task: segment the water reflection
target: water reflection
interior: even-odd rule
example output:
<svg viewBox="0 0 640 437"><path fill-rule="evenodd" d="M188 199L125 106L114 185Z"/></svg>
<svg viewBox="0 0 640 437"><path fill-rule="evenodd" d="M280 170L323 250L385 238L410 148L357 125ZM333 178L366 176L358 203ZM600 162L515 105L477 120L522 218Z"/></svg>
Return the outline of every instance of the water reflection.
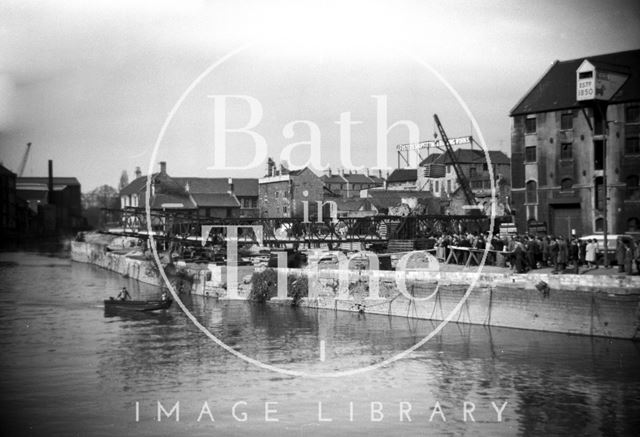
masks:
<svg viewBox="0 0 640 437"><path fill-rule="evenodd" d="M101 300L126 286L134 298L157 296L158 289L125 279L98 268L35 254L1 254L0 259L0 382L3 435L251 435L316 435L422 435L426 434L535 435L633 435L640 424L640 352L637 344L629 341L452 324L406 359L379 370L351 377L331 379L296 378L267 371L240 360L207 339L177 307L155 314L124 313L106 318ZM310 371L341 370L380 361L416 343L436 326L430 321L208 299L196 296L183 298L191 312L220 339L245 354L286 368ZM156 421L157 400L169 406L180 400L182 421ZM277 402L279 423L264 423L264 402ZM237 422L230 413L233 404L245 400L248 422ZM384 405L385 421L371 422L370 402L379 402ZM216 422L196 421L204 400L209 401ZM399 403L410 402L412 422L398 420ZM474 402L474 422L463 420L463 402ZM438 401L447 420L429 420ZM492 401L499 406L507 401L502 422L498 423ZM323 413L333 422L318 422L318 402L323 402ZM326 343L326 361L320 361L319 341ZM134 404L140 405L140 422L135 421ZM353 406L354 421L350 421L350 402Z"/></svg>

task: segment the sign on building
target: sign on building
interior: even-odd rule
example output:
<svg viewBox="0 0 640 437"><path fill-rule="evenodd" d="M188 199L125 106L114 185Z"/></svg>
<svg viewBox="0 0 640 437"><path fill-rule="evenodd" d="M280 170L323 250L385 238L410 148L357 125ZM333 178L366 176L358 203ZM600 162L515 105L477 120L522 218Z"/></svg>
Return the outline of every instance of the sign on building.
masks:
<svg viewBox="0 0 640 437"><path fill-rule="evenodd" d="M622 86L627 79L628 75L603 68L595 66L587 60L584 60L580 66L576 71L576 101L601 100L606 101L610 100L613 96Z"/></svg>

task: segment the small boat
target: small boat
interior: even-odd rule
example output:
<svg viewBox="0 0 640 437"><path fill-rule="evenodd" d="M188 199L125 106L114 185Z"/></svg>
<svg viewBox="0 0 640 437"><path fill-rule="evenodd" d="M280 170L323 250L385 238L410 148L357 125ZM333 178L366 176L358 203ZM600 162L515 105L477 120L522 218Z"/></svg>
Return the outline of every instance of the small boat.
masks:
<svg viewBox="0 0 640 437"><path fill-rule="evenodd" d="M145 300L124 300L111 297L104 301L105 310L113 311L118 310L129 311L146 312L167 309L170 307L173 301L171 299Z"/></svg>

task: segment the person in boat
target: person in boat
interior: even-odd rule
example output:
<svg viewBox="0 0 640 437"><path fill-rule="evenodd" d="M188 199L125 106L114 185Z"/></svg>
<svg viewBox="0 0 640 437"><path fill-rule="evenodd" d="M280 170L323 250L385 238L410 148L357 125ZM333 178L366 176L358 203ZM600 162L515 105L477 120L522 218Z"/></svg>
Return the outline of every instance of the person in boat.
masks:
<svg viewBox="0 0 640 437"><path fill-rule="evenodd" d="M124 301L125 300L130 300L131 298L131 297L126 288L127 287L123 287L119 294L118 293L117 299L120 300Z"/></svg>

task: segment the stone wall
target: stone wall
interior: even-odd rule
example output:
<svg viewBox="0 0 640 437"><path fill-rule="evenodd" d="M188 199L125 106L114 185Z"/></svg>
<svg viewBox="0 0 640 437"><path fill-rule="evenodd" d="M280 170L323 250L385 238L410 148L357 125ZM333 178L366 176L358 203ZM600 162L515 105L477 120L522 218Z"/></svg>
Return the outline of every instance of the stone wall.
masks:
<svg viewBox="0 0 640 437"><path fill-rule="evenodd" d="M531 274L521 275L486 273L480 274L474 287L469 286L477 276L473 273L427 272L406 272L406 292L416 298L411 299L400 293L397 284L402 272L375 271L349 272L350 287L346 293L344 288L340 290L340 275L345 273L338 270L302 271L296 273L307 275L310 281L310 296L301 304L309 307L352 311L436 320L524 329L609 337L637 339L640 320L640 279L635 277ZM379 283L378 299L369 297L370 277ZM548 290L535 288L541 280L548 285ZM295 273L295 269L288 269L290 273ZM461 302L468 292L467 299Z"/></svg>

